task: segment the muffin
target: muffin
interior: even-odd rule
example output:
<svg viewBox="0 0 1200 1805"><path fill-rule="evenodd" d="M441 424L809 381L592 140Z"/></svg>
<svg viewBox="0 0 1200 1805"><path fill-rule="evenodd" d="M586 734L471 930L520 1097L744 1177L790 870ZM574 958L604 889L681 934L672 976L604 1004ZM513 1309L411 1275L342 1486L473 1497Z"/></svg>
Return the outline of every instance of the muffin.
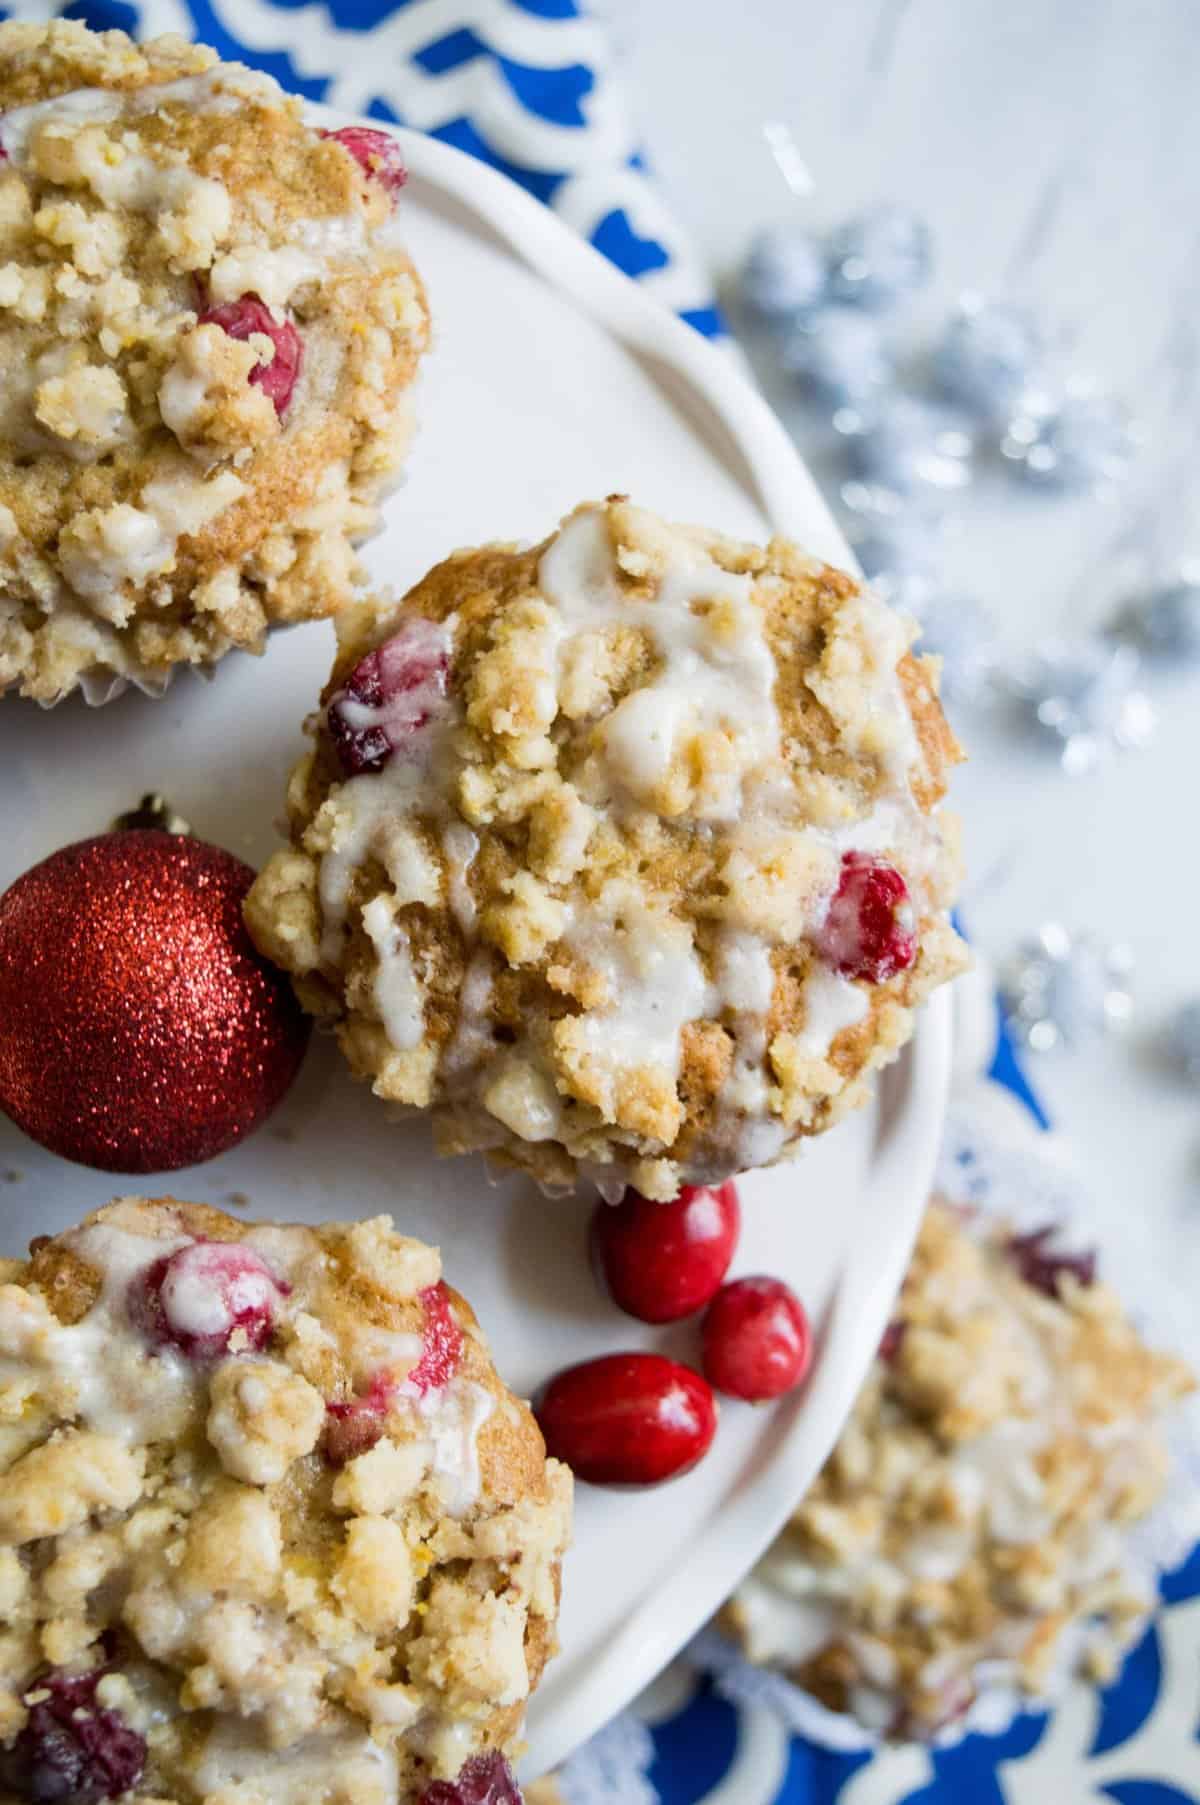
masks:
<svg viewBox="0 0 1200 1805"><path fill-rule="evenodd" d="M206 1205L123 1197L63 1235L34 1242L29 1260L0 1262L0 1798L20 1800L125 1798L183 1805L395 1805L456 1799L453 1780L492 1774L498 1800L529 1695L554 1647L559 1571L570 1518L570 1474L546 1455L532 1415L498 1380L471 1309L441 1281L438 1251L394 1232L388 1218L314 1228L240 1222Z"/></svg>
<svg viewBox="0 0 1200 1805"><path fill-rule="evenodd" d="M611 1196L631 1184L653 1199L773 1161L865 1099L868 1075L909 1039L916 1005L965 962L947 913L958 869L953 822L937 808L957 747L936 700L936 666L907 652L912 629L853 579L778 539L763 549L664 521L618 497L578 509L540 546L462 550L437 567L397 605L355 610L339 622L340 653L288 795L292 845L272 858L247 899L247 923L262 951L294 975L304 1006L332 1020L353 1070L389 1102L431 1112L441 1152L481 1149L554 1189L590 1179Z"/></svg>
<svg viewBox="0 0 1200 1805"><path fill-rule="evenodd" d="M404 173L394 138L356 127L329 134L304 123L301 105L270 79L172 36L137 47L125 35L61 21L0 25L0 472L0 684L48 704L80 686L95 701L128 680L159 689L177 664L210 664L234 646L260 652L268 626L336 613L361 577L352 546L376 524L378 499L400 466L411 429L407 394L429 331L421 283L394 236L393 211Z"/></svg>
<svg viewBox="0 0 1200 1805"><path fill-rule="evenodd" d="M963 1716L980 1693L1003 1686L1038 1699L1071 1670L1107 1681L1153 1605L1151 1576L1132 1546L1132 1531L1158 1499L1170 1466L1165 1424L1170 1406L1194 1385L1182 1362L1145 1346L1112 1290L1096 1281L1095 1256L1061 1253L1052 1228L1025 1234L935 1201L929 1210L896 1311L854 1412L826 1466L778 1540L734 1596L720 1620L751 1660L782 1672L825 1704L888 1736L926 1738Z"/></svg>
<svg viewBox="0 0 1200 1805"><path fill-rule="evenodd" d="M777 539L765 550L667 523L619 498L581 508L532 551L502 544L458 553L432 571L400 604L347 615L310 751L289 788L292 848L273 857L248 898L247 919L261 950L294 974L305 1006L333 1019L353 1069L389 1101L431 1111L442 1152L482 1149L555 1187L590 1178L616 1194L628 1183L654 1198L772 1161L864 1099L867 1075L907 1041L916 1004L964 962L946 913L957 875L956 836L938 806L957 747L937 703L935 667L908 654L909 627L854 580Z"/></svg>

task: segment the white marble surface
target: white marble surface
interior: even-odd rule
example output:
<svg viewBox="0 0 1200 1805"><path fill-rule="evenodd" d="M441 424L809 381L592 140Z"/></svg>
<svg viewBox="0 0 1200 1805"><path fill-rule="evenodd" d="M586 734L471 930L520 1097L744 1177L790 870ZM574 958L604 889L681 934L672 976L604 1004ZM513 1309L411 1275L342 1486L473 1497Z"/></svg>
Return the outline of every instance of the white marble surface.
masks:
<svg viewBox="0 0 1200 1805"><path fill-rule="evenodd" d="M1200 157L1200 24L1189 0L1012 1L999 8L984 0L744 0L607 0L632 74L633 100L670 198L718 275L728 279L755 228L787 214L790 203L762 140L765 120L786 122L815 175L814 217L833 220L880 199L898 198L922 211L936 234L939 270L927 314L933 319L966 287L1027 297L1074 338L1074 362L1131 400L1145 423L1146 442L1135 480L1115 501L1052 502L996 477L977 485L949 559L953 578L994 610L1011 650L1104 620L1125 588L1150 573L1121 543L1130 537L1166 562L1200 548L1198 471L1200 244L1194 205ZM1152 745L1094 778L1069 779L1018 734L965 713L958 722L973 756L957 787L971 864L968 916L979 945L996 958L1047 917L1129 942L1137 963L1137 1016L1129 1039L1034 1063L1034 1078L1056 1124L1070 1136L1094 1186L1098 1213L1135 1241L1150 1227L1163 1265L1193 1291L1200 1276L1200 1093L1163 1074L1153 1042L1175 1004L1200 992L1200 852L1195 795L1200 749L1200 675L1154 684L1160 719Z"/></svg>

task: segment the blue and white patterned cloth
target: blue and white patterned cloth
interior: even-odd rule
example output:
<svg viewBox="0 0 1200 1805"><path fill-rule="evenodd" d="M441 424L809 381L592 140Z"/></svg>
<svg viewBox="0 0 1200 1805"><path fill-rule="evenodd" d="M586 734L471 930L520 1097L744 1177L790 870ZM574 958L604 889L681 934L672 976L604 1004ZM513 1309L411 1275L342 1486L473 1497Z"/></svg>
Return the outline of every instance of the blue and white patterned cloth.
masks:
<svg viewBox="0 0 1200 1805"><path fill-rule="evenodd" d="M74 0L64 6L21 0L0 8L0 17L42 18L54 12L144 36L171 30L196 35L224 54L261 67L310 99L422 129L492 163L548 204L629 275L708 337L723 330L707 280L654 188L639 152L603 28L572 0L138 0ZM1079 1686L1050 1714L1022 1715L1000 1736L969 1735L953 1749L834 1752L793 1735L760 1703L734 1702L676 1668L640 1716L624 1716L572 1764L567 1783L576 1805L848 1805L1200 1805L1200 1555L1200 1549L1162 1585L1163 1609L1114 1684L1100 1695ZM1008 1044L1002 1041L990 1076L1020 1098L1044 1127L1044 1119Z"/></svg>

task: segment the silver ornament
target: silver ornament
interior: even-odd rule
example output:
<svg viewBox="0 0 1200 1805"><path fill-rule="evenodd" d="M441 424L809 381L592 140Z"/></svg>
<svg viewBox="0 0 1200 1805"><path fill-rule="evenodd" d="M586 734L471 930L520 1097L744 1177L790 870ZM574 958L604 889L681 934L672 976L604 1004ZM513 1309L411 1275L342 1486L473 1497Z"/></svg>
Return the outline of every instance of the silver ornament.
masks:
<svg viewBox="0 0 1200 1805"><path fill-rule="evenodd" d="M1035 396L1010 419L1000 450L1033 485L1069 492L1103 489L1125 478L1136 453L1137 438L1127 412L1116 400L1103 395L1069 394L1057 401Z"/></svg>
<svg viewBox="0 0 1200 1805"><path fill-rule="evenodd" d="M1168 1025L1166 1036L1166 1050L1171 1063L1193 1082L1200 1082L1200 999L1194 999L1180 1007Z"/></svg>
<svg viewBox="0 0 1200 1805"><path fill-rule="evenodd" d="M748 307L762 318L775 322L785 322L801 311L816 306L825 295L826 267L823 253L814 236L799 224L774 226L760 233L753 242L741 275L741 293Z"/></svg>
<svg viewBox="0 0 1200 1805"><path fill-rule="evenodd" d="M908 499L882 486L851 481L842 485L841 498L850 515L846 530L860 568L879 594L896 606L913 613L934 593L941 574L943 526L941 514L912 505Z"/></svg>
<svg viewBox="0 0 1200 1805"><path fill-rule="evenodd" d="M1114 753L1143 746L1152 732L1155 718L1151 702L1138 685L1140 661L1132 648L1099 637L1072 643L1053 640L1007 678L1013 700L1021 716L1058 747L1063 768L1072 775L1086 772Z"/></svg>
<svg viewBox="0 0 1200 1805"><path fill-rule="evenodd" d="M784 369L801 380L817 400L834 409L859 409L869 405L894 378L894 365L879 328L873 320L847 308L825 308L798 319L782 345L780 355Z"/></svg>
<svg viewBox="0 0 1200 1805"><path fill-rule="evenodd" d="M834 423L846 436L847 456L857 478L907 497L924 489L949 490L964 488L971 480L972 438L945 409L910 395L897 395L880 401L874 408L859 415L835 415Z"/></svg>
<svg viewBox="0 0 1200 1805"><path fill-rule="evenodd" d="M1060 923L1048 923L1030 940L1023 944L1000 974L1001 993L1011 1025L1027 1047L1038 1052L1081 1045L1100 1034L1125 1027L1132 1013L1132 957L1123 945L1102 943L1087 935L1073 934Z"/></svg>
<svg viewBox="0 0 1200 1805"><path fill-rule="evenodd" d="M993 685L998 665L998 644L996 630L990 614L978 601L968 596L938 594L918 605L916 610L921 631L915 650L937 654L942 660L940 690L943 697L953 703L972 704L982 701Z"/></svg>
<svg viewBox="0 0 1200 1805"><path fill-rule="evenodd" d="M1188 565L1176 580L1150 591L1126 604L1114 625L1115 634L1131 641L1149 658L1162 665L1200 663L1200 567Z"/></svg>
<svg viewBox="0 0 1200 1805"><path fill-rule="evenodd" d="M906 208L888 205L875 208L833 230L827 245L829 291L835 300L875 309L885 308L926 285L932 270L932 240L926 223Z"/></svg>
<svg viewBox="0 0 1200 1805"><path fill-rule="evenodd" d="M955 314L951 317L933 353L933 373L940 391L984 422L1006 421L1019 411L1019 402L1036 387L1045 350L1044 337L1036 320L1026 308L970 294L963 297Z"/></svg>

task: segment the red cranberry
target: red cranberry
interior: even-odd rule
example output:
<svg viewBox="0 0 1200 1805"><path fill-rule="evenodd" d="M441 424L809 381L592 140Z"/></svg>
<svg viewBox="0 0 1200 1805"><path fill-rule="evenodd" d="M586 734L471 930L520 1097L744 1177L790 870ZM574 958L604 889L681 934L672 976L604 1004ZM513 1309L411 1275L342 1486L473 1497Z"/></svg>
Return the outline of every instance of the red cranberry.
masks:
<svg viewBox="0 0 1200 1805"><path fill-rule="evenodd" d="M326 1458L334 1465L342 1465L373 1447L383 1435L385 1421L396 1389L390 1374L380 1372L374 1376L367 1392L348 1400L328 1403L323 1448Z"/></svg>
<svg viewBox="0 0 1200 1805"><path fill-rule="evenodd" d="M95 1696L98 1682L109 1669L104 1667L76 1676L55 1668L40 1674L27 1690L28 1718L9 1749L0 1748L0 1792L30 1805L46 1805L60 1801L67 1805L90 1805L119 1796L134 1787L143 1775L146 1753L145 1741L116 1710L97 1706Z"/></svg>
<svg viewBox="0 0 1200 1805"><path fill-rule="evenodd" d="M907 1331L907 1323L901 1318L895 1318L888 1325L881 1338L878 1350L878 1358L888 1365L893 1364L898 1356Z"/></svg>
<svg viewBox="0 0 1200 1805"><path fill-rule="evenodd" d="M434 1781L421 1795L419 1805L523 1805L522 1795L508 1763L500 1753L494 1751L470 1758L454 1782Z"/></svg>
<svg viewBox="0 0 1200 1805"><path fill-rule="evenodd" d="M464 1342L462 1331L455 1318L446 1286L440 1282L421 1291L420 1296L425 1313L420 1357L405 1379L405 1390L415 1390L418 1396L445 1386L453 1376L461 1361Z"/></svg>
<svg viewBox="0 0 1200 1805"><path fill-rule="evenodd" d="M1097 1259L1094 1251L1085 1251L1074 1254L1054 1251L1051 1245L1058 1231L1053 1224L1039 1229L1011 1237L1007 1244L1021 1277L1026 1283L1053 1299L1060 1297L1062 1279L1069 1273L1081 1287L1089 1287L1096 1281Z"/></svg>
<svg viewBox="0 0 1200 1805"><path fill-rule="evenodd" d="M735 1280L718 1291L706 1314L702 1329L703 1369L710 1382L720 1391L753 1403L773 1399L794 1388L805 1377L811 1361L811 1335L805 1309L790 1288L779 1280L762 1275Z"/></svg>
<svg viewBox="0 0 1200 1805"><path fill-rule="evenodd" d="M703 1307L718 1290L734 1254L740 1230L740 1208L736 1186L731 1181L719 1186L685 1186L673 1202L656 1203L629 1189L618 1205L597 1204L592 1227L594 1248L614 1302L629 1315L649 1323L665 1323L685 1318Z"/></svg>
<svg viewBox="0 0 1200 1805"><path fill-rule="evenodd" d="M841 975L875 984L883 983L914 963L917 953L916 920L906 884L899 871L887 862L865 854L850 852L843 857L839 884L817 938L818 951Z"/></svg>
<svg viewBox="0 0 1200 1805"><path fill-rule="evenodd" d="M654 1353L625 1353L601 1357L565 1369L548 1384L536 1414L549 1452L567 1463L579 1479L595 1484L650 1485L674 1478L692 1468L706 1453L715 1434L718 1412L709 1384L690 1368Z"/></svg>
<svg viewBox="0 0 1200 1805"><path fill-rule="evenodd" d="M383 1432L383 1414L369 1398L328 1403L323 1448L325 1457L331 1465L340 1467L370 1450L381 1439Z"/></svg>
<svg viewBox="0 0 1200 1805"><path fill-rule="evenodd" d="M206 309L199 314L199 324L216 324L229 336L240 341L248 340L252 335L264 335L274 343L275 353L270 362L258 364L249 374L251 385L262 387L281 418L289 405L303 362L303 343L295 326L289 320L277 320L257 295L247 294L232 302Z"/></svg>
<svg viewBox="0 0 1200 1805"><path fill-rule="evenodd" d="M348 775L378 771L441 710L447 691L449 653L444 630L434 623L416 615L405 622L394 636L362 659L331 698L327 710L327 721L341 764Z"/></svg>
<svg viewBox="0 0 1200 1805"><path fill-rule="evenodd" d="M375 180L394 198L406 183L408 175L398 142L389 133L373 128L350 126L330 132L322 132L321 136L338 143L353 157L367 175Z"/></svg>
<svg viewBox="0 0 1200 1805"><path fill-rule="evenodd" d="M174 1345L192 1359L213 1360L228 1352L236 1334L238 1352L261 1349L269 1340L279 1303L286 1292L258 1255L238 1243L196 1241L156 1261L135 1278L126 1297L130 1318L153 1345Z"/></svg>

